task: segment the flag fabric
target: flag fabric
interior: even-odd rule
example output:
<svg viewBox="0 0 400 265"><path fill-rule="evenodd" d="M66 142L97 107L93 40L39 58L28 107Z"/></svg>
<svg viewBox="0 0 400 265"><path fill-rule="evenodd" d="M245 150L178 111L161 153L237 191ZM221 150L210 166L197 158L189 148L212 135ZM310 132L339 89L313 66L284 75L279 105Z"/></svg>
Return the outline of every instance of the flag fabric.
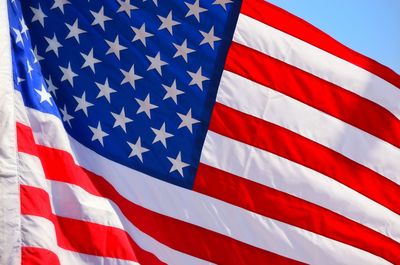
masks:
<svg viewBox="0 0 400 265"><path fill-rule="evenodd" d="M400 76L388 68L346 47L306 22L279 8L261 0L189 0L185 1L115 0L11 0L0 2L0 143L0 173L1 219L0 264L334 264L400 264Z"/></svg>

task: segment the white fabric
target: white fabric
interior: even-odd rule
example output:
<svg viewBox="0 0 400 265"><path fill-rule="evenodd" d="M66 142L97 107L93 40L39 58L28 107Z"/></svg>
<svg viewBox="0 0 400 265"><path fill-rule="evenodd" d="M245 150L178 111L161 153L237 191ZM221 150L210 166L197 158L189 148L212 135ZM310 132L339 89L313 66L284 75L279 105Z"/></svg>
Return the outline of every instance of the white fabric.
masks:
<svg viewBox="0 0 400 265"><path fill-rule="evenodd" d="M7 4L8 1L2 0L0 3L0 56L1 60L0 67L0 264L5 265L9 265L20 264L20 227L19 223L20 217L19 188L17 173L16 133L14 111L14 93L12 73L11 48L10 36L8 19Z"/></svg>

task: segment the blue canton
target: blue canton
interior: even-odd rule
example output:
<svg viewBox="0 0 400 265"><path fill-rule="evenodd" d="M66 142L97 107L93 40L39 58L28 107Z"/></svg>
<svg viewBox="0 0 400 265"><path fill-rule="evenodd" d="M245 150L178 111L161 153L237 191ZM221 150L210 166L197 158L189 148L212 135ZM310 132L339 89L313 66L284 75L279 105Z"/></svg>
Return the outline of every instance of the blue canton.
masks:
<svg viewBox="0 0 400 265"><path fill-rule="evenodd" d="M22 10L16 0L9 3L10 28L12 40L15 85L22 95L26 106L58 116L71 136L84 145L107 158L152 176L186 188L192 188L225 59L239 11L240 2L231 0L146 1L114 0L91 1L87 0L22 1Z"/></svg>

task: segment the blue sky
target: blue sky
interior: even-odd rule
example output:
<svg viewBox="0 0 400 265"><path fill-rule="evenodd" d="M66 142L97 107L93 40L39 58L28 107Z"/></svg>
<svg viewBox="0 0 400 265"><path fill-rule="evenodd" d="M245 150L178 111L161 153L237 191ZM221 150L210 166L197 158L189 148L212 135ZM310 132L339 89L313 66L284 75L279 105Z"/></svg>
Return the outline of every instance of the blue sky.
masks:
<svg viewBox="0 0 400 265"><path fill-rule="evenodd" d="M313 24L344 44L357 51L374 59L396 71L400 75L400 0L332 0L328 1L318 0L304 0L300 1L290 0L267 0L270 2L281 7Z"/></svg>

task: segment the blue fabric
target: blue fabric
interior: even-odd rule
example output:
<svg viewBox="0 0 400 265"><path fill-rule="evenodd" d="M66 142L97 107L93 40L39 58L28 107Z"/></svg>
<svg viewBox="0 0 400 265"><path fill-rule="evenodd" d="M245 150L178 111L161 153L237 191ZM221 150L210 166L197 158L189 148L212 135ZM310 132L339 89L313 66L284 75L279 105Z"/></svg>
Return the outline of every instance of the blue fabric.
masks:
<svg viewBox="0 0 400 265"><path fill-rule="evenodd" d="M22 30L20 18L24 17L32 43L41 57L40 64L34 62L28 35L23 34L24 44L16 42L16 35L12 31L16 89L21 90L26 106L61 117L57 109L65 109L74 118L64 122L64 126L70 135L83 144L99 154L117 162L155 177L186 188L192 188L201 152L225 59L240 8L240 1L220 5L208 0L200 0L199 5L207 11L199 13L200 22L194 15L190 15L188 4L195 4L195 0L181 1L158 1L157 6L154 1L129 1L138 9L133 9L129 12L119 11L121 1L107 0L97 1L71 1L62 8L54 7L54 1L21 1L22 10L18 9L19 3L9 2L10 26ZM41 73L47 80L51 79L57 90L51 90L53 106L47 101L42 101L38 91L44 82ZM124 107L126 117L134 121L126 123L126 133L121 126L114 127L115 119L111 113L120 113ZM177 103L171 98L164 99L166 91L162 85L171 86L175 79L177 88L185 93L177 95ZM172 10L172 18L181 24L172 27L172 35L167 28L159 29L162 22L158 16L166 17ZM155 134L152 128L159 129L165 123L166 132L174 136L166 138L166 148L161 141L154 142ZM119 39L119 44L127 48L120 52L120 60L114 53L106 54L110 47L105 40L114 42L117 35ZM134 64L134 72L142 78L135 81L135 88L129 83L123 83L124 76L121 70L129 71ZM146 32L153 34L146 39L146 46L139 40L133 41L135 34L132 28L140 29L144 22ZM137 113L140 107L137 99L144 101L149 94L151 104L158 106L150 110L151 118L144 112ZM142 160L136 155L129 157L132 150L128 142L135 144L140 137L142 146L150 151L142 152ZM154 57L159 53L161 60L169 64L161 66L161 74L155 69L147 70L151 64L147 56ZM83 93L93 106L87 108L88 116L81 110L74 111L78 104L75 97L82 97ZM173 57L178 49L173 44L180 45L187 39L187 47L195 51L187 54L187 63L182 56ZM186 115L190 109L193 118L200 122L192 124L192 132L185 126L180 126L182 121L178 114ZM92 11L98 13L103 7L104 15L112 19L104 22L105 30L99 25L92 25L94 18ZM182 162L190 165L183 168L183 176L176 170L172 170L172 164L169 158L176 158L180 152ZM207 43L201 44L203 37L200 31L207 33L214 27L214 35L220 39L214 42L214 49ZM102 62L94 64L95 73L90 67L83 67L85 60L81 53L87 55L93 49L93 56ZM106 79L115 93L110 93L110 101L104 96L99 96L98 84L105 84ZM92 140L93 132L89 127L98 127L99 121L102 129L108 135L103 138L103 146L99 140ZM79 42L73 37L67 38L70 31L67 25L72 26L77 19L79 28L86 32L79 35ZM201 66L201 75L208 79L202 82L202 89L196 84L190 85L192 78L188 72L197 73ZM73 78L73 85L67 80L61 81L63 73L60 67L68 68L69 63L72 70L77 76ZM62 47L58 48L58 57L54 51L48 50L48 40L55 36ZM45 16L43 26L39 20L35 19L33 10L39 10L39 5ZM27 60L33 66L32 77L27 72ZM18 83L17 77L26 80Z"/></svg>

